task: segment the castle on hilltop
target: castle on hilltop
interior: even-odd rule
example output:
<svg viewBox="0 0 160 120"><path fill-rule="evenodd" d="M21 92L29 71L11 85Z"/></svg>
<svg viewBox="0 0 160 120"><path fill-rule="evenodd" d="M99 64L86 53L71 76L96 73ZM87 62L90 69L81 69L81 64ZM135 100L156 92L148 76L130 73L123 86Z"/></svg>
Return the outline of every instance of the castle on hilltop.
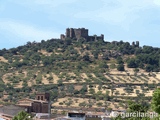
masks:
<svg viewBox="0 0 160 120"><path fill-rule="evenodd" d="M60 39L65 40L67 38L72 38L72 39L76 38L77 40L81 38L84 38L89 41L102 40L104 40L104 36L102 33L101 36L93 35L94 36L89 36L88 33L88 29L82 28L77 28L79 29L73 28L67 28L66 31L65 35L63 34L60 35Z"/></svg>
<svg viewBox="0 0 160 120"><path fill-rule="evenodd" d="M66 31L65 35L63 34L60 35L60 39L62 40L66 40L64 39L68 38L80 40L82 38L88 41L92 41L103 40L104 42L104 35L102 34L99 36L95 35L91 36L88 35L88 31L90 30L83 28L77 28L79 29L73 28L67 28ZM139 47L139 41L135 41L137 42L132 42L132 46L137 47ZM117 45L121 42L116 41L112 41L111 44L116 45Z"/></svg>

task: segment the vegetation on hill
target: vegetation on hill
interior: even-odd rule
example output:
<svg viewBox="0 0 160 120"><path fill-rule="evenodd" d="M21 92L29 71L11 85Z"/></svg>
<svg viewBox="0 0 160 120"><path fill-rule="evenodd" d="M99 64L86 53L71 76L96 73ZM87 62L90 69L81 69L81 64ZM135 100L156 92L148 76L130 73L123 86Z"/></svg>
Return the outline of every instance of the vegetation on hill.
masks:
<svg viewBox="0 0 160 120"><path fill-rule="evenodd" d="M72 67L84 64L86 68L88 64L88 67L90 64L97 63L97 60L100 60L101 64L99 64L100 69L101 67L103 68L103 64L108 64L106 62L113 58L117 59L117 64L122 65L123 63L127 63L127 67L130 68L140 68L144 69L148 72L158 72L160 69L159 70L160 64L160 55L159 57L160 49L158 48L154 48L150 46L136 47L133 46L126 42L121 41L116 44L106 42L102 41L88 41L88 42L84 40L83 39L78 41L69 39L65 40L59 40L54 39L46 41L42 40L41 43L31 42L27 42L27 44L23 46L21 46L7 50L5 49L0 50L0 56L2 56L9 61L8 62L2 65L1 68L5 68L5 70L7 70L11 68L20 68L26 66L46 66L50 65L55 66L61 62L64 63L65 60L65 65L62 65L64 68L66 64L70 64L67 62L79 62ZM124 56L126 55L130 56L123 60L122 59L122 58L117 56ZM49 54L47 54L40 52L38 52L42 50L43 50L47 52ZM78 70L80 70L80 67L77 67ZM105 69L106 65L104 67ZM69 69L71 68L66 68Z"/></svg>
<svg viewBox="0 0 160 120"><path fill-rule="evenodd" d="M18 48L4 49L0 50L0 95L2 104L10 102L10 103L15 102L19 99L25 97L34 98L36 91L43 92L43 91L51 93L51 100L54 101L55 105L62 106L69 106L74 104L83 107L102 107L104 106L109 108L108 106L116 108L125 108L124 100L126 101L132 97L136 101L140 98L150 102L153 90L159 85L159 80L158 73L160 70L160 48L156 48L149 46L138 47L130 45L128 42L119 41L116 44L100 40L96 41L87 41L82 38L79 40L66 38L66 40L52 39L47 41L43 40L39 43L35 42L27 42L27 45L16 47ZM67 100L63 100L63 98L68 98ZM81 98L85 98L82 101Z"/></svg>

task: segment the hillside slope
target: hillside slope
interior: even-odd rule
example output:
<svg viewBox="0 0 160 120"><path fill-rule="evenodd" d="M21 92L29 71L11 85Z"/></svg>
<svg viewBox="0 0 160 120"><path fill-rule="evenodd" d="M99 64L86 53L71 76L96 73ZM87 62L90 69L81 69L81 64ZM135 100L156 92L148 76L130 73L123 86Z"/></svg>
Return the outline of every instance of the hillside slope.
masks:
<svg viewBox="0 0 160 120"><path fill-rule="evenodd" d="M69 38L65 40L59 40L53 39L45 41L43 40L39 43L33 42L29 42L25 45L14 48L8 50L4 49L0 50L0 83L1 103L15 103L18 99L26 97L33 98L36 91L43 92L43 91L50 92L52 101L54 101L53 106L91 107L105 107L115 109L124 109L126 105L124 101L126 101L132 97L134 101L146 97L145 100L150 101L153 92L156 87L159 86L160 78L160 49L149 46L138 47L122 41L109 43L101 40L97 41L87 41L83 39L77 40Z"/></svg>

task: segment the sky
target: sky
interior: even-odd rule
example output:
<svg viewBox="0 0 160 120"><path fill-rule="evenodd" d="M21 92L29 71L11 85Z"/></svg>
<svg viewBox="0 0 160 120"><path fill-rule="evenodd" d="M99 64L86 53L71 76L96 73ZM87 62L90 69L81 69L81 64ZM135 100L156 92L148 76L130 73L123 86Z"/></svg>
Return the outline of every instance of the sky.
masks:
<svg viewBox="0 0 160 120"><path fill-rule="evenodd" d="M7 49L19 46L24 45L29 41L33 42L34 41L39 42L42 40L47 40L53 38L59 38L61 34L65 33L66 28L83 28L89 29L89 35L93 35L95 34L99 35L104 34L105 41L118 41L122 40L126 42L140 41L140 46L147 45L155 47L160 47L160 0L0 0L0 49L6 48Z"/></svg>

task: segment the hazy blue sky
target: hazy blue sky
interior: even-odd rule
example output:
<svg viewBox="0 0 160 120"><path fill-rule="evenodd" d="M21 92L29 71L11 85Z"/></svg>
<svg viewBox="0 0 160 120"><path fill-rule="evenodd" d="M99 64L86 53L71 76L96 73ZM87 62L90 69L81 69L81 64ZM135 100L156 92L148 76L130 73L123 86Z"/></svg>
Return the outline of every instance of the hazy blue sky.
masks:
<svg viewBox="0 0 160 120"><path fill-rule="evenodd" d="M39 42L43 39L45 40L53 38L59 38L60 34L65 32L66 27L80 28L84 27L89 29L89 35L98 34L96 35L104 34L106 41L114 41L112 40L120 41L120 40L132 42L133 41L140 41L140 46L147 45L151 45L155 47L160 47L160 0L0 0L0 49L7 48L16 47L20 45L24 45L28 41L35 41Z"/></svg>

